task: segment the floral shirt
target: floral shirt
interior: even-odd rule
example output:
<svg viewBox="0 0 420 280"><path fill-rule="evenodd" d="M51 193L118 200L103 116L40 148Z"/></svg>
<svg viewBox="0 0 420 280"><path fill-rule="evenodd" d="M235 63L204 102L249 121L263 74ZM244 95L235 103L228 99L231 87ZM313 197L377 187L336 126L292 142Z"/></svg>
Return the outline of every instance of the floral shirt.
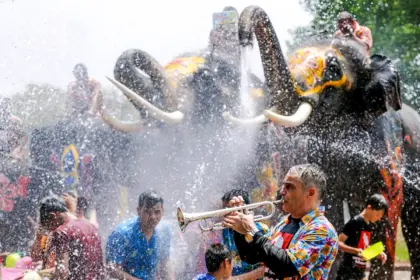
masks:
<svg viewBox="0 0 420 280"><path fill-rule="evenodd" d="M329 272L338 252L338 238L336 230L324 215L324 207L319 207L310 212L301 219L300 227L291 240L286 252L289 257L299 272L301 279L308 280L315 280L327 279ZM280 232L289 222L289 216L285 216L277 226L275 226L269 234L272 238L272 241L275 245ZM285 279L298 279L296 277Z"/></svg>

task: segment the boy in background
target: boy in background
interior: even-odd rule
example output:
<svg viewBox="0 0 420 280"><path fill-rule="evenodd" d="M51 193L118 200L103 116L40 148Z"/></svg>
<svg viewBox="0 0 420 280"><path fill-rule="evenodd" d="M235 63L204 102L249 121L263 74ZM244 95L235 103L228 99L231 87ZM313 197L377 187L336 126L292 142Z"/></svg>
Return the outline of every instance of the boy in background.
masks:
<svg viewBox="0 0 420 280"><path fill-rule="evenodd" d="M218 280L229 279L232 273L232 255L228 248L222 244L218 243L214 243L216 244L212 244L205 254L205 260L206 266L208 273L204 274L200 274L193 278L193 280Z"/></svg>
<svg viewBox="0 0 420 280"><path fill-rule="evenodd" d="M353 218L345 225L343 230L339 236L339 250L344 252L343 260L338 270L337 280L360 280L365 277L366 261L361 255L364 249L370 246L370 243L372 230L370 225L379 221L387 212L388 206L384 197L380 194L374 194L368 199L362 212ZM383 251L378 257L384 264L386 260L386 255Z"/></svg>

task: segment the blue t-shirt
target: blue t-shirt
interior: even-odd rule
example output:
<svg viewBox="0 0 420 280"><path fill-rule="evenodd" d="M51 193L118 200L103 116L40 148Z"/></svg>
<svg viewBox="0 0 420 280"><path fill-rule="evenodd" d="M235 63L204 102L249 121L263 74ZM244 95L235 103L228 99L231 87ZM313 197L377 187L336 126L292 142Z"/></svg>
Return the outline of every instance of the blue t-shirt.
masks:
<svg viewBox="0 0 420 280"><path fill-rule="evenodd" d="M211 275L208 273L204 274L200 274L193 278L193 280L215 280L215 278Z"/></svg>
<svg viewBox="0 0 420 280"><path fill-rule="evenodd" d="M154 279L158 262L169 259L171 235L168 226L161 222L155 229L148 243L145 236L140 230L140 221L139 217L135 217L117 226L108 238L106 249L106 260L110 263L115 263L122 266L123 270L135 277L146 280L150 280Z"/></svg>

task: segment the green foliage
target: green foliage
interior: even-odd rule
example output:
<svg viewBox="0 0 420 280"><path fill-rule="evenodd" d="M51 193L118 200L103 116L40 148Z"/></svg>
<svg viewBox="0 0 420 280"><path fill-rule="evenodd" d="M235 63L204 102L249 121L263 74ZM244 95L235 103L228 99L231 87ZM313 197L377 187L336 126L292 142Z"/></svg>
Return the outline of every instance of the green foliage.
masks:
<svg viewBox="0 0 420 280"><path fill-rule="evenodd" d="M420 90L420 0L414 0L307 0L300 0L301 4L315 16L310 26L301 27L293 32L294 37L293 42L288 44L289 48L292 48L304 41L308 34L319 34L319 32L324 31L331 36L336 31L336 19L339 12L343 11L347 11L353 14L361 25L367 26L371 29L373 37L373 47L371 53L376 53L386 55L395 61L400 72L403 83L403 93L405 101L419 109L420 103L418 96Z"/></svg>

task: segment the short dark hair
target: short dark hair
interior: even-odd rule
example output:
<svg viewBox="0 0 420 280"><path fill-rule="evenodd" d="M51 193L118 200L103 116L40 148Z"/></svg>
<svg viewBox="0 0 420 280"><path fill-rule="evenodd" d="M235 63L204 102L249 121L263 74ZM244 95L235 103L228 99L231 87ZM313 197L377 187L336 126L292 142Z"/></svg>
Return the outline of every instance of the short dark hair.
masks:
<svg viewBox="0 0 420 280"><path fill-rule="evenodd" d="M45 197L41 202L40 205L40 222L42 226L45 226L51 218L51 213L64 213L68 211L64 199L55 195Z"/></svg>
<svg viewBox="0 0 420 280"><path fill-rule="evenodd" d="M384 210L384 214L387 214L388 208L388 204L385 198L382 194L374 194L367 199L365 204L366 208L370 205L373 210Z"/></svg>
<svg viewBox="0 0 420 280"><path fill-rule="evenodd" d="M87 198L83 196L79 196L77 199L77 210L82 212L85 216L89 207L89 202Z"/></svg>
<svg viewBox="0 0 420 280"><path fill-rule="evenodd" d="M343 11L338 14L337 21L346 20L348 19L355 20L354 16L350 13L346 11Z"/></svg>
<svg viewBox="0 0 420 280"><path fill-rule="evenodd" d="M249 194L246 190L242 189L234 189L225 193L222 198L222 201L227 202L229 202L233 197L242 196L244 200L245 204L249 204L250 202Z"/></svg>
<svg viewBox="0 0 420 280"><path fill-rule="evenodd" d="M140 195L138 201L138 207L140 208L144 207L146 208L150 208L159 203L164 203L164 201L161 195L160 195L156 192L152 190L148 190L150 191L146 191L141 194Z"/></svg>
<svg viewBox="0 0 420 280"><path fill-rule="evenodd" d="M232 255L228 248L224 245L220 243L214 243L216 244L212 244L205 254L205 259L206 267L209 273L213 273L217 271L220 267L224 260L228 259L230 262L232 259Z"/></svg>

